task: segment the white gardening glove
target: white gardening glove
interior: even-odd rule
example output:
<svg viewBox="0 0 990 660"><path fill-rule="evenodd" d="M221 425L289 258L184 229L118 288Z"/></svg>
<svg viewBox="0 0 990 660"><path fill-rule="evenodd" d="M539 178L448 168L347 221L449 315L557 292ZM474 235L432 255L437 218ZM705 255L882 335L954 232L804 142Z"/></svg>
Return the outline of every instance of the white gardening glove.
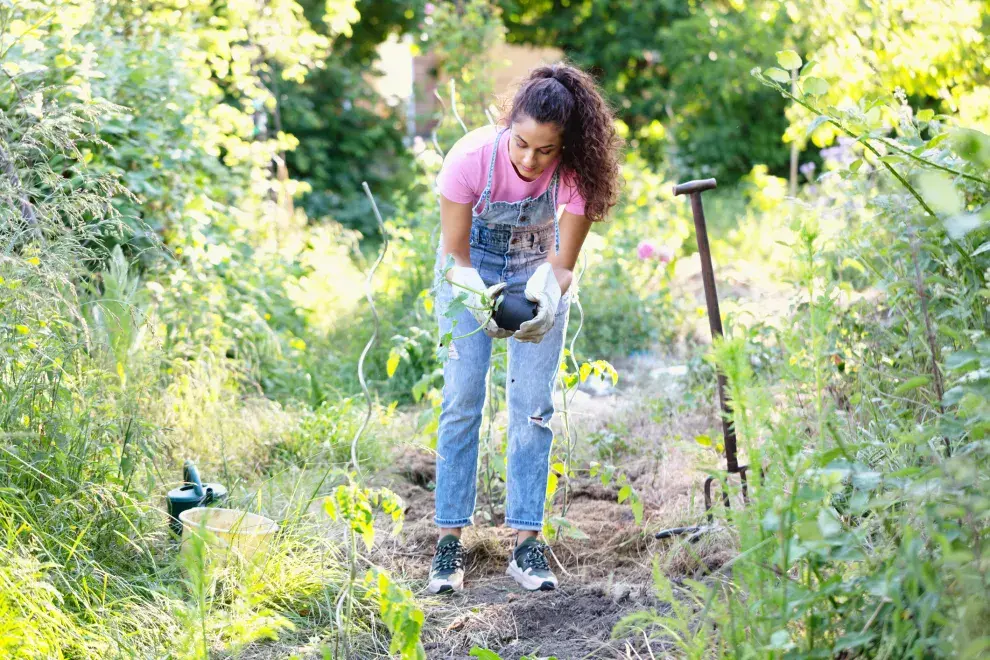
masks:
<svg viewBox="0 0 990 660"><path fill-rule="evenodd" d="M525 290L525 295L528 300L538 303L537 315L532 319L523 323L514 335L517 340L536 343L540 343L548 331L553 327L557 310L562 293L550 262L543 262L528 280Z"/></svg>
<svg viewBox="0 0 990 660"><path fill-rule="evenodd" d="M512 336L513 332L498 327L493 318L494 307L492 303L506 286L506 282L500 282L490 287L486 286L477 270L472 267L452 266L448 272L448 279L455 285L454 292L455 297L461 292L466 293L467 297L465 303L485 334L493 338L504 338ZM477 291L482 291L490 304L484 305Z"/></svg>

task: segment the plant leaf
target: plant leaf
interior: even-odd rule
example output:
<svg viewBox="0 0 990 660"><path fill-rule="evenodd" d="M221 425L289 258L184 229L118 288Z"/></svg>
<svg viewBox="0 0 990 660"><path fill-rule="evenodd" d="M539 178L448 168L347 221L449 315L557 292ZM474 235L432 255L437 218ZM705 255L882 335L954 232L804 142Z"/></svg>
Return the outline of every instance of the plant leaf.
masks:
<svg viewBox="0 0 990 660"><path fill-rule="evenodd" d="M637 525L642 525L644 514L644 506L641 498L636 494L631 500L630 504L634 517L634 519Z"/></svg>
<svg viewBox="0 0 990 660"><path fill-rule="evenodd" d="M632 488L627 484L620 489L617 500L619 504L623 503L632 493Z"/></svg>
<svg viewBox="0 0 990 660"><path fill-rule="evenodd" d="M763 73L769 78L777 82L784 83L790 83L791 77L789 73L777 67L770 67Z"/></svg>
<svg viewBox="0 0 990 660"><path fill-rule="evenodd" d="M829 121L829 117L822 115L818 115L807 128L806 135L810 135L822 125Z"/></svg>
<svg viewBox="0 0 990 660"><path fill-rule="evenodd" d="M954 215L963 211L963 200L958 190L949 176L941 172L925 172L919 178L918 182L921 195L936 211L949 215Z"/></svg>
<svg viewBox="0 0 990 660"><path fill-rule="evenodd" d="M802 84L802 88L805 94L816 96L824 95L828 91L829 87L828 82L821 78L815 77L807 77Z"/></svg>
<svg viewBox="0 0 990 660"><path fill-rule="evenodd" d="M788 70L800 69L802 65L802 59L794 50L783 50L776 53L777 62L783 69Z"/></svg>
<svg viewBox="0 0 990 660"><path fill-rule="evenodd" d="M931 379L928 375L920 375L909 379L895 388L894 393L896 395L900 395L927 385Z"/></svg>
<svg viewBox="0 0 990 660"><path fill-rule="evenodd" d="M386 366L386 370L388 378L392 378L394 375L400 362L401 356L398 350L393 347L390 351Z"/></svg>

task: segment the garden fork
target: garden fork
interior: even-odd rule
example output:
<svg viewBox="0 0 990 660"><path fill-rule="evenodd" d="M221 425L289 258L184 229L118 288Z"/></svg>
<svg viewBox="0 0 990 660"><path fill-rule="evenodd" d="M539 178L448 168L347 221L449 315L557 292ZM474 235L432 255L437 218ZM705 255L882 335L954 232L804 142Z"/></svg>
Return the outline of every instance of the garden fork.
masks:
<svg viewBox="0 0 990 660"><path fill-rule="evenodd" d="M706 224L701 196L704 191L716 188L717 184L714 178L695 180L673 186L674 196L688 194L690 198L700 259L703 285L711 333L713 340L723 337L723 332ZM724 375L720 371L717 375L717 389L721 412L727 475L738 474L741 480L743 500L748 504L747 465L738 465L735 429L730 421L731 410L726 400ZM712 510L712 485L716 476L709 476L704 483L705 506L709 524L669 529L658 532L655 537L660 539L683 534L691 534L691 541L697 539L699 535L713 528L714 518ZM722 499L725 506L730 507L728 491L723 488Z"/></svg>

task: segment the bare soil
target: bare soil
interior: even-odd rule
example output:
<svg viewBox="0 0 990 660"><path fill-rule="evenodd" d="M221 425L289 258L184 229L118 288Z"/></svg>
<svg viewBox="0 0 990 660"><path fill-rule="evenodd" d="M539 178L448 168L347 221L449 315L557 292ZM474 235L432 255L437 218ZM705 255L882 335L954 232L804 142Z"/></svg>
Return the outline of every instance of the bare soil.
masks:
<svg viewBox="0 0 990 660"><path fill-rule="evenodd" d="M628 502L618 503L619 485L583 475L560 482L553 512L575 525L588 538L559 537L551 543L553 567L561 583L555 592L525 592L505 572L513 542L513 532L501 525L504 517L499 501L488 501L485 488L479 488L475 525L466 529L463 538L468 551L464 592L435 597L424 590L438 531L432 523L435 460L426 448L400 450L374 481L395 491L405 500L404 532L393 539L380 534L369 558L412 588L427 617L422 637L429 659L468 659L475 646L495 651L503 659L637 659L678 657L669 638L648 623L627 633L615 634L616 623L636 612L667 613L671 605L657 600L652 581L654 564L675 584L686 578L705 579L734 556L738 541L730 529L719 528L691 542L684 537L655 540L657 530L705 522L702 485L707 475L724 466L724 459L693 440L703 432L717 441L722 435L712 386L709 401L684 403L683 382L686 371L681 359L649 354L615 364L621 376L617 389L606 383L592 384L568 399L567 413L575 448L572 469L586 469L592 460L611 464L624 474L643 500L643 523L637 524ZM778 318L789 304L780 283L752 280L752 270L744 262L719 265L722 313L755 319ZM250 658L319 657L321 630L299 630L296 640L260 646ZM675 276L679 296L692 297L700 311L705 306L698 261L694 257L684 260ZM707 317L701 314L682 337L689 342L710 342ZM552 422L559 442L564 441L560 400ZM496 417L496 430L505 426L505 410Z"/></svg>
<svg viewBox="0 0 990 660"><path fill-rule="evenodd" d="M663 613L670 605L657 601L651 584L654 559L669 578L702 577L731 558L734 541L727 531L710 534L691 544L681 538L656 541L653 534L660 529L700 522L704 511L701 487L706 474L694 466L716 466L721 459L694 443L695 435L714 432L717 419L714 406L682 414L659 402L675 400L679 369L652 356L620 365L622 388L598 388L599 396L579 391L568 406L573 431L578 439L574 467L587 467L586 459L602 460L588 439L608 430L624 444L622 453L607 456L625 475L644 501L644 523L637 525L629 503L618 504L618 485L587 476L574 477L567 486L566 518L583 532L587 539L558 537L552 544L552 566L561 583L555 592L525 592L505 572L513 542L513 530L479 521L462 536L468 551L464 592L433 597L424 588L437 535L432 521L435 462L429 450L404 450L382 481L403 497L407 507L404 533L378 547L374 558L412 585L428 614L423 639L429 658L468 658L472 647L492 649L505 660L529 656L535 658L637 658L668 657L664 637L649 629L613 640L612 629L622 617L642 609ZM562 513L564 483L560 483L554 513ZM477 511L490 510L489 504L480 488ZM553 419L561 442L560 419Z"/></svg>

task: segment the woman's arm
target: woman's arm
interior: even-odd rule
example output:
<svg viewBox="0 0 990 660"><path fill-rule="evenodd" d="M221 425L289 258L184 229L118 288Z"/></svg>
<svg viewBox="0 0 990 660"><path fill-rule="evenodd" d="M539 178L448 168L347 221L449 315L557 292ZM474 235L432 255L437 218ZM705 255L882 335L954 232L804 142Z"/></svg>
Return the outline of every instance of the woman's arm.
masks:
<svg viewBox="0 0 990 660"><path fill-rule="evenodd" d="M471 267L470 248L470 232L472 221L472 204L452 202L441 194L440 199L441 230L443 243L442 256L453 255L455 266Z"/></svg>
<svg viewBox="0 0 990 660"><path fill-rule="evenodd" d="M577 215L565 210L559 220L560 242L560 250L548 259L552 266L562 293L567 291L573 279L573 271L581 249L591 226L591 222L583 215Z"/></svg>

